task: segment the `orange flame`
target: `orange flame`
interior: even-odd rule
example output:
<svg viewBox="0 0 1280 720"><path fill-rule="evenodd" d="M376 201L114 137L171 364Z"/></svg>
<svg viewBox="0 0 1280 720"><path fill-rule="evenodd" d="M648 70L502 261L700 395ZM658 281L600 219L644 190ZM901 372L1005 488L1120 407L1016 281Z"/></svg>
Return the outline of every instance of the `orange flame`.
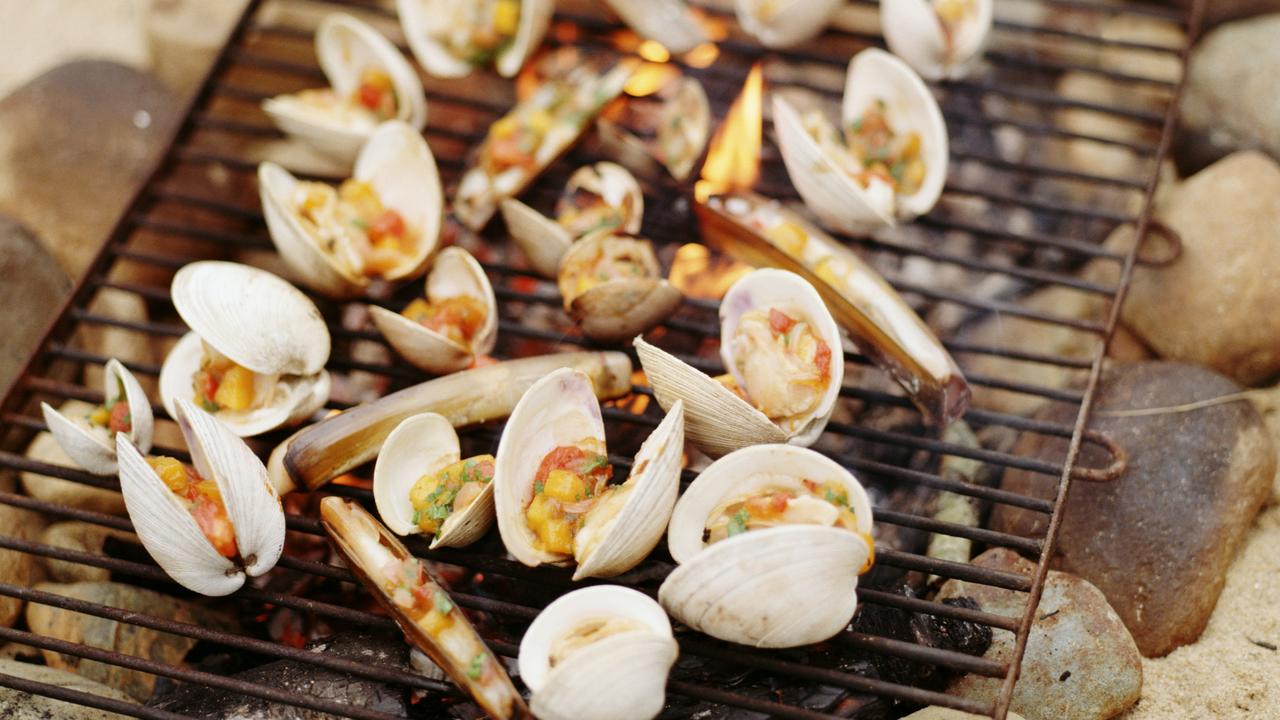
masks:
<svg viewBox="0 0 1280 720"><path fill-rule="evenodd" d="M695 196L698 201L705 201L713 194L736 189L745 189L753 185L759 174L759 164L762 141L762 105L763 81L761 64L757 63L748 74L741 93L735 100L710 144L701 179L695 184Z"/></svg>
<svg viewBox="0 0 1280 720"><path fill-rule="evenodd" d="M681 73L675 66L666 63L642 62L624 86L624 92L633 97L645 97L658 91Z"/></svg>
<svg viewBox="0 0 1280 720"><path fill-rule="evenodd" d="M678 249L673 260L668 281L688 297L716 300L720 300L732 284L751 270L750 266L723 255L713 255L705 245L690 243L682 246Z"/></svg>

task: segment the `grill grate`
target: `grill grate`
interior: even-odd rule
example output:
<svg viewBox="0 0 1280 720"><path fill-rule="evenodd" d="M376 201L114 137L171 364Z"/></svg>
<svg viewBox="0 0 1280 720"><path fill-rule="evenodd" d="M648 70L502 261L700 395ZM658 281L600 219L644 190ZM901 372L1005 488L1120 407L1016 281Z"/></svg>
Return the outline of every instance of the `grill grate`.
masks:
<svg viewBox="0 0 1280 720"><path fill-rule="evenodd" d="M964 418L973 426L1073 438L1066 465L951 442L911 421L888 426L833 420L820 447L878 488L878 534L942 533L1040 558L1032 578L928 557L910 542L879 548L876 575L858 591L864 606L973 622L1016 637L1016 661L1008 664L869 632L846 631L832 644L861 658L892 659L1004 679L998 702L979 702L869 673L811 662L805 654L757 652L686 633L680 636L681 654L746 673L782 688L771 696L677 667L669 686L669 717L683 716L700 702L776 717L817 718L886 711L892 702L936 704L1000 718L1006 713L1059 520L1059 504L939 475L938 459L948 455L1060 477L1061 486L1099 473L1071 466L1081 441L1107 442L1083 430L1106 348L1136 257L1104 248L1099 241L1118 223L1134 223L1138 238L1158 229L1149 216L1159 165L1167 153L1181 84L1048 51L1054 46L1141 51L1184 63L1188 48L1106 39L1096 30L1098 17L1142 17L1197 33L1202 2L1190 10L1078 0L1001 0L986 76L935 86L951 131L953 167L940 208L902 232L875 238L849 238L922 311L949 311L959 326L992 313L1019 317L1084 335L1088 352L1067 358L1030 346L992 346L945 336L951 352L1053 366L1088 374L1084 392L968 373L971 384L1078 406L1078 421L1071 427L975 406ZM130 205L0 408L0 468L117 491L116 480L24 457L19 450L43 427L38 401L101 400L100 392L71 379L108 359L83 348L77 328L122 328L149 342L171 341L186 332L170 306L165 274L196 258L227 257L270 264L273 260L253 181L260 145L281 139L257 106L272 95L323 83L311 51L311 31L320 13L342 9L366 16L394 39L402 40L392 12L367 0L251 3L177 131L172 147ZM707 1L707 16L729 28L716 64L687 70L705 84L717 116L722 116L752 62L763 57L770 87L794 86L836 99L846 58L881 38L838 26L804 49L764 53L733 27L722 0ZM266 659L285 659L428 692L415 714L457 701L453 686L389 667L363 664L270 641L260 623L232 633L151 616L18 585L0 583L1 595L183 636ZM504 558L493 537L474 549L427 551L425 542L408 543L416 554L533 588L519 593L479 582L456 594L460 606L484 613L506 630L486 637L496 654L514 658L519 631L547 600L571 587L567 571L528 568ZM559 312L555 288L497 254L482 257L503 309L496 358L599 345L579 337ZM467 152L514 99L510 83L478 74L461 83L424 78L431 112L426 133L447 188L457 181ZM243 609L288 608L303 616L370 629L391 629L391 620L370 611L347 570L288 551L278 565L316 592L246 586L228 602ZM389 715L217 674L137 658L12 628L0 628L0 639L321 712L366 719ZM349 324L343 304L319 299L335 342L329 369L338 377L387 392L421 381L423 375L388 355L376 332ZM892 505L887 493L930 489L1031 509L1051 517L1046 537L1025 538L933 519L922 502ZM1010 618L894 592L894 582L912 571L1027 592L1024 616ZM144 554L91 553L0 534L0 548L106 569L114 579L183 594ZM677 246L697 241L686 188L642 177L649 200L644 229L668 264ZM690 299L659 332L684 360L717 372L701 349L717 333L716 302ZM1133 153L1146 167L1140 178L1083 173L1038 150L1066 140L1084 140ZM606 52L619 28L586 0L562 1L547 42L569 41ZM1053 93L1053 80L1068 70L1135 92L1160 94L1159 111L1066 99ZM1016 303L1033 289L1055 286L1109 300L1107 322L1082 321ZM185 717L0 674L0 685L146 719ZM611 439L647 432L658 421L650 389L636 385L632 398L604 409ZM869 368L841 393L873 412L911 414L910 403ZM130 530L129 520L0 491L0 503L120 530ZM1074 132L1053 113L1087 110L1143 129L1139 141ZM147 303L152 321L122 320L87 308L104 287L136 295ZM574 167L599 159L587 145L562 158L526 195L547 206ZM774 146L766 142L759 193L796 200ZM672 566L662 551L620 580L652 592ZM860 703L818 705L783 690L795 686L835 688L861 698ZM917 281L904 268L921 260L969 279L957 287ZM1121 267L1118 285L1082 279L1071 271L1091 259ZM1009 131L1022 137L1030 150L1014 161L992 139ZM322 534L312 514L291 511L287 527L302 536ZM501 429L490 426L465 433L464 442L491 449ZM322 491L372 502L364 486L331 484ZM125 363L144 379L159 375L159 362ZM412 295L411 287L376 301L397 310ZM263 455L284 437L278 433L250 442ZM959 210L976 201L988 207L978 221ZM357 396L338 392L330 408L347 408ZM1089 203L1072 199L1069 188L1091 192ZM867 11L871 0L855 0L848 12ZM615 467L629 468L628 455L610 456ZM959 236L969 242L960 249L942 240ZM1002 293L981 292L998 281ZM526 320L547 317L545 328Z"/></svg>

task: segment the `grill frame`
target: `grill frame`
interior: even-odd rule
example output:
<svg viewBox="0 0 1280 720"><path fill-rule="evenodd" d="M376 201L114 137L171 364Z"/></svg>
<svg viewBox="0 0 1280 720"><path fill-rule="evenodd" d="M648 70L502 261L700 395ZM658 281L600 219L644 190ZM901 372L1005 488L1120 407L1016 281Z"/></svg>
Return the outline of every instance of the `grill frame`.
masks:
<svg viewBox="0 0 1280 720"><path fill-rule="evenodd" d="M1086 429L1105 354L1140 251L1117 253L1090 242L1043 233L1018 233L930 215L917 222L933 232L953 231L1121 262L1120 282L1114 287L1083 281L1066 273L1008 264L921 247L857 239L858 248L920 256L979 272L1004 274L1109 297L1112 301L1105 323L1071 321L1001 301L980 300L894 280L898 289L931 299L1070 327L1097 337L1092 360L1065 358L1012 348L986 348L947 339L948 348L1071 367L1088 373L1084 392L1038 388L970 374L971 382L1030 393L1080 406L1074 426L1066 427L976 408L965 415L968 420L1072 438L1065 463L1058 465L990 450L966 448L937 438L833 423L833 431L871 442L963 457L1060 476L1058 498L1051 503L979 485L967 485L922 470L844 456L837 458L856 471L1049 513L1049 529L1043 539L1023 539L900 511L878 510L878 522L960 536L1039 555L1031 578L889 549L879 552L879 563L1028 592L1025 612L1018 620L860 587L860 601L983 623L1015 634L1015 660L1006 664L873 635L848 632L840 640L855 648L1004 679L998 700L988 704L897 683L803 665L761 653L733 650L733 659L745 665L904 701L943 705L1002 719L1007 712L1061 520L1061 507L1071 481L1090 474L1074 464L1082 441L1106 442ZM99 392L56 377L58 363L99 364L107 359L75 348L72 334L81 323L124 327L156 335L181 335L182 326L156 322L130 323L93 315L86 304L100 287L127 291L153 302L168 303L167 288L109 280L108 271L120 259L173 268L192 259L159 255L128 247L135 231L202 237L221 246L271 248L262 232L242 235L181 224L146 214L156 203L179 202L263 225L258 209L215 198L184 195L161 182L167 171L180 164L215 164L250 172L257 164L184 145L201 130L264 137L274 134L267 126L209 112L216 93L253 101L260 98L224 78L236 65L315 80L316 68L257 55L247 47L250 32L289 36L290 30L256 26L260 0L251 0L201 87L190 100L147 181L140 186L0 404L0 469L33 472L115 490L115 480L28 459L13 450L44 426L33 406L38 396L100 400ZM1160 137L1154 147L1069 133L1059 128L1018 121L1004 122L1031 136L1084 138L1135 150L1158 167L1168 155L1186 72L1172 85L1125 73L992 51L992 63L1044 72L1084 70L1115 81L1163 86L1172 96L1163 115L1069 100L976 79L946 86L982 96L992 92L1040 107L1085 109L1159 126ZM1 582L1 594L233 647L445 694L457 694L451 686L392 669L361 665L255 638L139 614ZM1093 176L1054 166L953 152L953 160L974 160L994 168L1142 193L1141 210L1136 216L1035 198L1019 198L948 181L946 194L971 195L1044 213L1088 217L1099 223L1133 222L1138 238L1161 229L1151 216L1158 172L1140 180ZM47 638L25 630L0 627L0 638L180 679L212 684L228 691L355 717L387 717L238 680ZM172 584L157 566L0 535L0 548L110 569L117 577ZM1148 16L1181 23L1189 38L1183 48L1158 48L1177 56L1182 69L1200 26L1205 0L1195 0L1186 14L1153 6L1114 6L1090 0L1045 0L1044 4L1060 8ZM392 627L389 620L366 612L264 590L244 588L235 597L376 627ZM832 717L673 678L669 692L782 717ZM177 718L173 713L121 703L0 673L0 685L138 717ZM519 578L552 575L558 571L530 570L508 560L466 551L425 552L426 543L410 543L415 554ZM14 493L0 492L0 503L125 530L129 519L56 505ZM1065 38L1086 43L1151 50L1157 46L1109 41L1085 33L996 19L997 31ZM475 595L458 594L462 607L531 620L536 608ZM352 580L346 569L286 555L280 566L337 580ZM424 376L398 362L393 369L342 358L330 367L387 373L403 382ZM681 635L682 652L722 658L731 651L699 635ZM905 399L876 390L848 386L841 394L879 404L908 406ZM568 19L589 31L615 28L591 16L557 12L557 21ZM497 289L500 302L547 302L543 296L511 290L503 282ZM440 112L437 104L427 131L471 143L475 136L434 127ZM670 328L705 335L709 325L679 316ZM320 533L316 519L290 515L289 530ZM759 55L759 49L735 39L720 43L727 53ZM369 501L369 492L351 486L328 486L324 491ZM374 10L359 0L315 0L317 5ZM831 63L831 57L802 51L780 53L790 59ZM335 339L378 340L374 332L338 330ZM539 333L504 320L499 331L538 338ZM508 279L522 274L517 268L486 266L492 276ZM756 186L763 194L793 199L791 188ZM490 645L499 655L514 656L516 647L500 641ZM606 410L606 420L636 422L622 410ZM685 304L708 315L716 303L692 300ZM125 363L139 373L158 374L159 366ZM450 153L441 170L456 173L458 158ZM879 38L838 31L855 41L879 43ZM506 103L488 103L483 109L491 114L505 111ZM989 119L958 116L961 125Z"/></svg>

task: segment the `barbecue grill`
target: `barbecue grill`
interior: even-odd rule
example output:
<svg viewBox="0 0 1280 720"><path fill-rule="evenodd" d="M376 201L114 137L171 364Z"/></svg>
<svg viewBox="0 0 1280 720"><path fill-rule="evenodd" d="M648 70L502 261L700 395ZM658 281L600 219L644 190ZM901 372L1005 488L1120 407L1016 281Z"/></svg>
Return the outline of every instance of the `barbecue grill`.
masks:
<svg viewBox="0 0 1280 720"><path fill-rule="evenodd" d="M935 85L951 134L953 168L940 206L899 236L850 239L922 313L941 307L969 319L1000 312L1067 329L1086 337L1089 354L1064 358L1016 342L994 347L943 336L950 351L1072 369L1088 378L1083 390L1044 387L969 372L971 384L1069 404L1078 409L1074 426L1028 419L978 405L965 418L970 425L1072 438L1064 465L957 442L916 421L886 426L836 419L819 447L878 487L918 492L940 490L1049 515L1047 534L1030 539L937 520L922 502L892 505L881 492L877 533L918 537L932 533L968 538L981 546L1011 548L1039 560L1032 577L927 557L918 543L878 543L878 574L858 587L862 608L960 621L1016 635L1016 658L1005 663L856 626L833 641L837 654L907 663L921 671L904 677L866 670L867 663L831 664L808 652L764 653L723 644L692 633L679 634L682 657L668 685L668 717L710 709L713 716L816 718L894 713L895 703L940 705L1004 719L1052 553L1062 500L1070 482L1104 480L1106 469L1074 467L1081 442L1107 440L1085 431L1105 353L1133 268L1147 253L1113 251L1100 243L1113 227L1131 222L1139 239L1156 232L1150 213L1160 165L1168 153L1181 84L1088 60L1105 48L1139 51L1185 63L1188 48L1105 39L1097 29L1101 17L1141 17L1183 28L1194 39L1202 9L1075 0L1000 0L985 72L971 79ZM270 95L324 84L310 45L315 21L327 11L344 11L366 17L405 48L394 13L373 0L320 0L306 3L250 3L148 181L138 191L4 399L0 421L0 467L116 490L117 480L26 458L20 451L43 426L37 404L73 398L100 402L100 391L71 379L108 360L76 343L79 327L118 327L159 341L185 332L171 307L163 274L198 258L271 258L253 178L261 145L282 138L257 106ZM705 83L716 117L722 117L753 62L762 59L769 87L798 86L838 99L844 63L859 48L884 42L838 22L818 40L795 50L766 51L740 33L722 2L702 5L708 19L726 28L714 64L685 70ZM303 650L272 639L261 622L231 633L10 584L0 584L2 595L175 634L265 661L283 658L423 692L413 712L435 717L460 701L456 687L408 672ZM409 543L416 554L463 568L458 604L508 630L485 636L497 655L514 658L521 629L547 601L572 588L566 571L529 568L506 558L494 538L468 550L427 551L425 542ZM495 358L601 346L581 337L560 313L554 286L525 270L498 226L486 233L495 251L480 255L503 308ZM224 602L250 617L271 608L371 632L392 627L343 567L287 550L276 571L304 578L297 591L272 584L244 588ZM514 102L513 85L485 72L459 82L423 77L430 110L426 134L448 188L490 123ZM30 632L0 627L0 639L310 710L372 720L390 715L198 669L143 659ZM335 376L386 393L427 378L393 355L368 326L353 327L344 304L320 299L335 342L329 369ZM667 264L681 245L699 242L689 185L647 176L644 230ZM115 580L188 596L141 552L88 553L41 544L0 529L0 548L107 569ZM919 598L894 589L905 572L956 578L1026 593L1020 619ZM617 52L627 31L596 2L560 2L546 44L574 44L598 52ZM658 331L664 344L700 367L715 370L716 302L690 298ZM1057 502L1027 497L938 472L944 456L971 458L996 469L1017 468L1061 478ZM1124 149L1143 161L1141 176L1116 177L1081 171L1036 148L1073 139ZM632 395L605 408L614 465L625 467L629 440L657 423L657 407L648 388L637 382ZM1162 98L1157 109L1064 99L1053 92L1053 79L1068 71ZM1083 321L1020 306L1017 298L1048 285L1102 297L1111 303L1106 322ZM841 392L868 412L911 414L910 403L856 354L850 362L863 368ZM1 674L0 685L136 717L160 720L185 716ZM914 679L944 672L974 673L1003 681L994 704L952 696ZM1149 141L1080 134L1056 121L1060 110L1088 111L1139 126ZM572 168L602 159L589 141L560 160L525 194L535 206L548 207ZM2 491L0 503L128 531L129 520ZM124 321L88 310L89 301L104 287L136 294L148 303L151 322ZM759 193L796 200L767 127ZM618 580L652 593L673 564L661 548L651 560ZM964 271L961 286L926 283L891 270L915 261ZM350 496L371 506L367 467L317 493ZM1084 280L1072 272L1088 260L1120 267L1118 285ZM501 428L490 425L464 433L464 440L482 452L495 446ZM289 512L288 528L296 534L322 536L313 512ZM1014 132L1030 149L1012 160L992 138ZM402 288L375 301L397 311L417 289ZM126 266L161 278L154 284L120 277L115 271ZM265 456L285 435L279 432L250 441ZM159 365L125 363L136 375L156 377ZM986 210L975 218L956 209L976 202ZM336 393L329 407L342 410L352 397ZM954 251L956 236L983 252ZM1050 51L1070 45L1089 51L1074 55ZM851 10L868 10L874 2L855 0Z"/></svg>

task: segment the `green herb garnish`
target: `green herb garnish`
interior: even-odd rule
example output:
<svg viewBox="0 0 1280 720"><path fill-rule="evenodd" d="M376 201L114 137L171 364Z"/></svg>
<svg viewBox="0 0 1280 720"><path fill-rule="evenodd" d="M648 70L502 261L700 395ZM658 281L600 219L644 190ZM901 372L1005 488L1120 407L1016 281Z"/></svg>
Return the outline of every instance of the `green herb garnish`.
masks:
<svg viewBox="0 0 1280 720"><path fill-rule="evenodd" d="M451 513L451 508L447 505L432 505L427 511L427 517L434 520L443 520L449 517Z"/></svg>
<svg viewBox="0 0 1280 720"><path fill-rule="evenodd" d="M543 493L544 488L544 484L541 482L535 482L533 487L535 495L539 495Z"/></svg>
<svg viewBox="0 0 1280 720"><path fill-rule="evenodd" d="M433 606L436 611L443 615L447 615L454 608L454 604L444 591L438 589L433 596Z"/></svg>
<svg viewBox="0 0 1280 720"><path fill-rule="evenodd" d="M827 487L824 494L824 499L828 502L837 505L847 505L847 497L843 494L837 494Z"/></svg>
<svg viewBox="0 0 1280 720"><path fill-rule="evenodd" d="M486 659L486 652L480 652L472 659L467 670L467 677L473 680L479 680L483 672Z"/></svg>
<svg viewBox="0 0 1280 720"><path fill-rule="evenodd" d="M366 222L359 218L354 218L349 222L355 227L360 230L364 231L368 229L368 226Z"/></svg>
<svg viewBox="0 0 1280 720"><path fill-rule="evenodd" d="M747 531L746 524L750 518L749 514L745 508L741 508L731 516L727 529L728 536L731 537Z"/></svg>

